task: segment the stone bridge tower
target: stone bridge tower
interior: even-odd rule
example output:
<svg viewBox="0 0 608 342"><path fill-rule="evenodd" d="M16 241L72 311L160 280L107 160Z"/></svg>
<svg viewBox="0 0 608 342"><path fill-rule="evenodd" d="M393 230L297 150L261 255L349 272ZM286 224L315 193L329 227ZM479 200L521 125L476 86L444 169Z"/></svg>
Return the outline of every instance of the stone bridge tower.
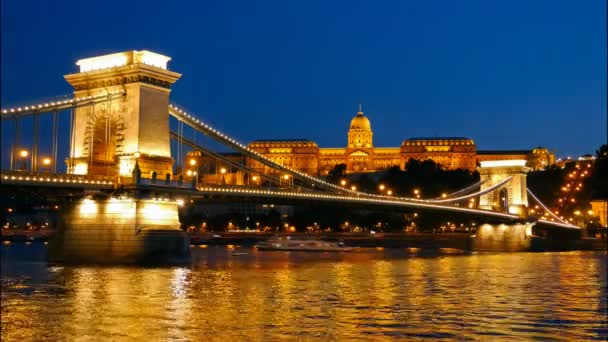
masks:
<svg viewBox="0 0 608 342"><path fill-rule="evenodd" d="M484 209L502 211L522 216L526 216L526 209L528 205L526 175L530 168L525 166L526 160L497 160L495 161L482 161L478 170L480 174L481 181L485 181L481 186L481 191L487 189L509 177L512 177L511 181L506 184L502 187L481 196L479 202L479 208Z"/></svg>
<svg viewBox="0 0 608 342"><path fill-rule="evenodd" d="M68 173L96 176L101 175L130 177L137 160L143 178L149 178L154 171L161 177L167 173L172 173L168 111L170 88L175 81L180 78L181 74L167 70L167 64L170 58L150 51L129 51L113 54L78 60L79 73L66 75L65 79L74 87L74 97L78 99L83 97L104 95L117 91L124 91L124 96L99 103L79 107L74 110L74 120L70 143L71 149L68 161Z"/></svg>

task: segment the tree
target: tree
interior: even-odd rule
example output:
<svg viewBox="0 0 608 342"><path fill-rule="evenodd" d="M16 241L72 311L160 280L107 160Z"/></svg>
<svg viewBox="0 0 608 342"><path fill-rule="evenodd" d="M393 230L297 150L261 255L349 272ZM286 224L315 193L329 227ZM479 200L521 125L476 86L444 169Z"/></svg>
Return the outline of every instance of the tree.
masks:
<svg viewBox="0 0 608 342"><path fill-rule="evenodd" d="M596 152L596 157L595 164L593 168L593 173L589 180L590 186L592 192L590 197L597 199L608 199L608 145L604 144Z"/></svg>
<svg viewBox="0 0 608 342"><path fill-rule="evenodd" d="M345 176L346 170L346 164L342 163L337 165L334 168L328 172L328 181L333 183L337 183L338 182Z"/></svg>

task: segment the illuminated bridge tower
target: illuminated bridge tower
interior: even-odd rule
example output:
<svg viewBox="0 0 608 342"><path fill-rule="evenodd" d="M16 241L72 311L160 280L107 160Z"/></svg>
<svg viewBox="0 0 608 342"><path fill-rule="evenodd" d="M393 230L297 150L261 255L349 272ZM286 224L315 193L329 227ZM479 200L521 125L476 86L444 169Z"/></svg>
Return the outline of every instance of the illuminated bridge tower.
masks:
<svg viewBox="0 0 608 342"><path fill-rule="evenodd" d="M525 166L526 160L499 160L495 161L482 161L479 170L481 181L485 181L481 187L482 191L491 187L511 176L511 180L501 187L479 197L479 208L506 212L520 216L522 219L517 222L496 224L484 223L478 225L476 233L472 239L471 249L479 251L531 251L533 238L532 229L535 223L522 220L526 218L527 196L526 173L531 169Z"/></svg>
<svg viewBox="0 0 608 342"><path fill-rule="evenodd" d="M531 169L525 166L526 160L497 160L495 161L482 161L479 170L481 181L485 181L481 187L481 192L511 176L511 180L504 187L480 196L479 207L483 209L503 211L521 216L526 216L526 209L528 205L527 194L526 173Z"/></svg>
<svg viewBox="0 0 608 342"><path fill-rule="evenodd" d="M130 51L79 60L80 73L64 76L74 88L74 95L77 99L108 94L108 100L78 107L74 111L70 156L67 160L68 173L94 176L131 177L137 161L142 178L151 178L153 171L161 178L172 171L173 162L170 149L169 108L170 87L181 75L166 69L169 57L147 51ZM152 197L144 192L134 191L119 198L98 196L73 202L64 209L58 231L48 247L50 259L72 262L114 262L182 260L189 257L189 238L180 228L177 202Z"/></svg>
<svg viewBox="0 0 608 342"><path fill-rule="evenodd" d="M168 111L170 88L174 82L180 78L181 74L167 70L167 63L172 58L148 51L130 51L78 60L79 73L66 75L65 79L74 87L74 95L76 99L120 92L124 92L124 97L108 97L108 101L75 108L73 130L71 134L71 146L70 157L67 161L68 173L79 174L131 177L136 159L144 178L149 178L154 170L160 177L172 172Z"/></svg>

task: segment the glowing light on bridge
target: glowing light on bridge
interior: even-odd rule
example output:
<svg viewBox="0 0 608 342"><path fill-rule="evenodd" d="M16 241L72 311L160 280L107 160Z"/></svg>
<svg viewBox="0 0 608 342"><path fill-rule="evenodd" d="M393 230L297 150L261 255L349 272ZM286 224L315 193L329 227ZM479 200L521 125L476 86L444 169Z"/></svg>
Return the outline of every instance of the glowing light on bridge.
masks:
<svg viewBox="0 0 608 342"><path fill-rule="evenodd" d="M333 184L291 168L279 164L265 157L259 153L250 149L243 144L202 122L176 106L169 104L169 110L170 114L174 115L177 119L186 122L194 128L203 132L204 133L237 147L246 154L263 163L279 170L286 171L293 175L297 175L298 177L309 181L315 184L320 184L328 188L342 192L346 191L352 193L356 193L358 192L343 188ZM366 193L360 193L364 195Z"/></svg>
<svg viewBox="0 0 608 342"><path fill-rule="evenodd" d="M172 59L169 57L145 50L141 51L131 51L118 53L95 57L78 60L76 63L80 68L80 72L86 72L124 66L131 64L136 64L140 63L164 69L167 69L167 62Z"/></svg>
<svg viewBox="0 0 608 342"><path fill-rule="evenodd" d="M5 108L0 111L3 114L15 113L18 116L28 115L34 113L40 113L63 110L73 108L85 104L103 102L110 98L125 94L125 89L121 89L94 96L87 96L76 99L69 99L61 101L54 101L21 107Z"/></svg>

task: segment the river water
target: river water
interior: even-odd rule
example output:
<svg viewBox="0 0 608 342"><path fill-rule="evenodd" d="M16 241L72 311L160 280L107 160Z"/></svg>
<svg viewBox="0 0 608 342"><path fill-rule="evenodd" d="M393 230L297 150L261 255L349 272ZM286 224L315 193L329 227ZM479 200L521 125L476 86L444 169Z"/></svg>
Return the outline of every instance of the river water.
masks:
<svg viewBox="0 0 608 342"><path fill-rule="evenodd" d="M118 267L49 265L45 260L47 247L41 243L23 244L2 245L1 298L1 341L51 340L56 341L90 340L263 341L286 340L472 340L489 341L554 340L606 340L608 336L607 309L607 257L605 252L465 254L447 250L431 253L414 250L375 250L345 254L313 254L286 252L262 252L249 248L209 247L192 249L192 264L188 267Z"/></svg>

